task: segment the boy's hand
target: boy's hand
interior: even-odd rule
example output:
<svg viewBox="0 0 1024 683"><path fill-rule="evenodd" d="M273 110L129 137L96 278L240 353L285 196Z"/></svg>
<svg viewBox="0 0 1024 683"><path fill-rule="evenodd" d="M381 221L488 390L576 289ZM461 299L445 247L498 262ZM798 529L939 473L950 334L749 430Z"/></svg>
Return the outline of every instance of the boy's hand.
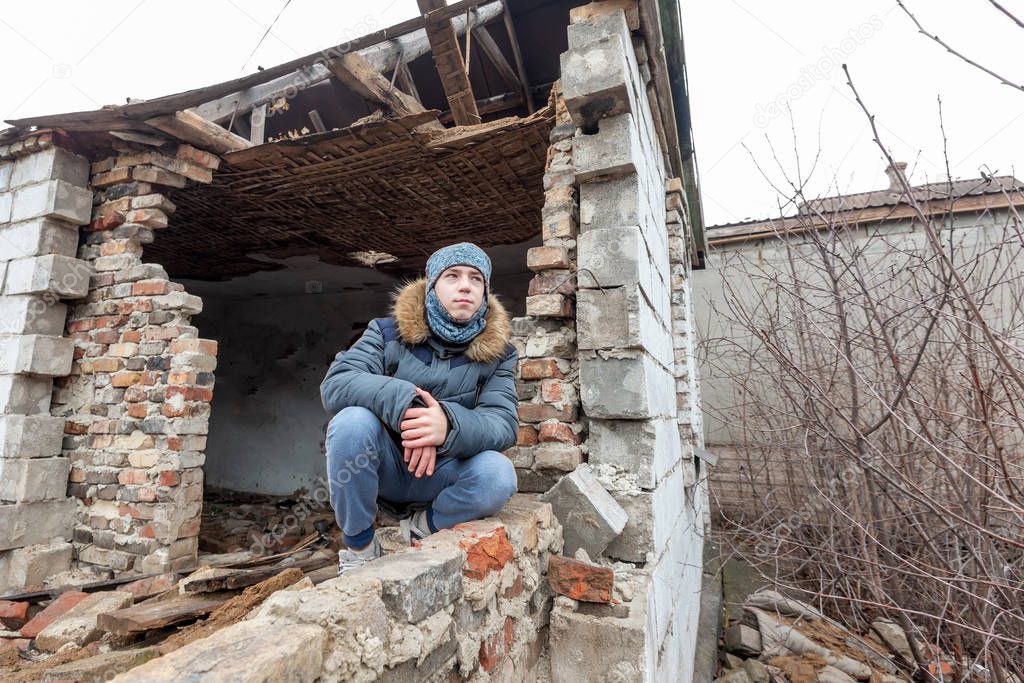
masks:
<svg viewBox="0 0 1024 683"><path fill-rule="evenodd" d="M424 476L431 476L434 472L436 460L436 447L432 446L424 446L426 447L412 449L408 448L404 448L404 458L410 472L414 472L414 476L417 478Z"/></svg>
<svg viewBox="0 0 1024 683"><path fill-rule="evenodd" d="M426 408L408 408L404 414L401 424L402 447L406 449L420 449L424 447L434 447L436 457L436 447L442 445L447 437L448 427L448 421L444 410L429 392L417 387L416 391L426 404Z"/></svg>

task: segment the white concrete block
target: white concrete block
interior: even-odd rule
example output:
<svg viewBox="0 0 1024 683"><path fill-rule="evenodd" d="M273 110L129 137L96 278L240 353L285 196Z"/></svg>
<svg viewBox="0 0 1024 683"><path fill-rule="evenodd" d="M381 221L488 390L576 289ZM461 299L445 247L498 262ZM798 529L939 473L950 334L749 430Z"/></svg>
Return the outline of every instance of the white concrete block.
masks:
<svg viewBox="0 0 1024 683"><path fill-rule="evenodd" d="M628 514L629 520L620 535L609 544L604 554L616 559L633 562L646 562L649 554L655 559L659 558L666 548L686 505L681 468L676 466L657 486L653 491L634 490L624 491L610 491L611 495Z"/></svg>
<svg viewBox="0 0 1024 683"><path fill-rule="evenodd" d="M73 343L72 339L40 335L0 335L0 374L29 374L56 377L66 376L71 372L73 352Z"/></svg>
<svg viewBox="0 0 1024 683"><path fill-rule="evenodd" d="M641 173L646 170L645 151L641 146L638 131L631 114L626 113L612 117L601 119L598 124L598 131L592 134L577 134L573 141L573 169L579 182L589 182L597 179L622 177L630 174Z"/></svg>
<svg viewBox="0 0 1024 683"><path fill-rule="evenodd" d="M0 550L4 550L47 542L56 537L70 541L72 526L77 504L76 499L66 498L61 500L45 501L29 503L0 504Z"/></svg>
<svg viewBox="0 0 1024 683"><path fill-rule="evenodd" d="M6 191L10 186L10 180L13 169L14 162L12 159L7 161L0 161L0 192Z"/></svg>
<svg viewBox="0 0 1024 683"><path fill-rule="evenodd" d="M5 280L3 293L8 295L21 294L50 294L61 298L78 299L87 295L92 267L87 261L64 255L47 255L13 260L9 262Z"/></svg>
<svg viewBox="0 0 1024 683"><path fill-rule="evenodd" d="M90 221L92 209L92 191L71 184L62 180L51 180L44 182L25 186L15 190L11 215L11 222L24 221L39 217L47 217L65 220L76 225L83 225Z"/></svg>
<svg viewBox="0 0 1024 683"><path fill-rule="evenodd" d="M9 222L11 218L13 203L13 193L9 192L0 192L0 225ZM0 244L0 255L3 255L4 251L3 246Z"/></svg>
<svg viewBox="0 0 1024 683"><path fill-rule="evenodd" d="M6 583L9 592L17 592L42 590L46 580L69 569L73 552L72 544L57 538L55 542L29 546L3 552L0 564L6 565L6 582L4 578L4 571L0 569L0 587Z"/></svg>
<svg viewBox="0 0 1024 683"><path fill-rule="evenodd" d="M64 418L45 414L33 415L0 415L0 460L11 458L46 458L60 455L65 422Z"/></svg>
<svg viewBox="0 0 1024 683"><path fill-rule="evenodd" d="M588 416L599 418L640 419L675 416L675 402L674 379L669 371L644 352L622 351L613 358L584 358L580 360L580 374L581 396L584 409Z"/></svg>
<svg viewBox="0 0 1024 683"><path fill-rule="evenodd" d="M8 260L41 255L57 254L74 257L77 250L79 235L77 228L71 227L66 223L39 218L28 221L0 227L0 260Z"/></svg>
<svg viewBox="0 0 1024 683"><path fill-rule="evenodd" d="M81 187L87 187L90 167L89 160L58 147L52 146L39 152L19 158L15 161L9 187L14 188L50 180L60 180Z"/></svg>
<svg viewBox="0 0 1024 683"><path fill-rule="evenodd" d="M640 488L652 490L683 457L683 448L675 421L667 417L651 420L613 420L591 419L588 442L590 463L595 466L605 464L636 474Z"/></svg>
<svg viewBox="0 0 1024 683"><path fill-rule="evenodd" d="M578 344L580 349L644 349L659 362L666 367L673 367L673 339L668 327L668 321L659 319L637 284L612 289L590 290L580 289L577 293Z"/></svg>
<svg viewBox="0 0 1024 683"><path fill-rule="evenodd" d="M63 498L67 495L68 475L70 468L70 459L61 457L52 458L0 458L0 502L31 502Z"/></svg>
<svg viewBox="0 0 1024 683"><path fill-rule="evenodd" d="M610 35L563 53L560 57L564 101L574 123L581 127L593 126L599 119L637 110L635 91L633 84L634 75L637 71L631 42L624 42L620 35Z"/></svg>
<svg viewBox="0 0 1024 683"><path fill-rule="evenodd" d="M58 302L51 302L42 297L29 295L18 295L16 296L0 296L0 334L40 334L58 336L62 334L65 325L67 310L66 305Z"/></svg>
<svg viewBox="0 0 1024 683"><path fill-rule="evenodd" d="M33 415L42 413L48 415L51 400L52 388L52 379L48 377L35 377L26 375L6 374L0 374L0 421L6 414Z"/></svg>

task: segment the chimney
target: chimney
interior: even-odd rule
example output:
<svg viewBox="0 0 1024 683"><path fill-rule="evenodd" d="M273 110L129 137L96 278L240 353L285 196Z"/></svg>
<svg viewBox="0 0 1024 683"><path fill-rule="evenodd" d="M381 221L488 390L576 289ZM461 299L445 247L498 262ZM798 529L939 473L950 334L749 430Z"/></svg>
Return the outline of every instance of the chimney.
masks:
<svg viewBox="0 0 1024 683"><path fill-rule="evenodd" d="M899 176L900 173L906 174L907 162L896 162L886 167L885 171L889 179L889 192L902 192L902 187L900 183Z"/></svg>

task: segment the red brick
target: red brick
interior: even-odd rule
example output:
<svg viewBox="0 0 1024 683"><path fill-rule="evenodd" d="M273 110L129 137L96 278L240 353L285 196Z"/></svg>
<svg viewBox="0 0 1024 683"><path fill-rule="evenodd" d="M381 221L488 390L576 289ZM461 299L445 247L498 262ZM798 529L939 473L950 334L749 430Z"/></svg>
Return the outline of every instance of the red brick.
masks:
<svg viewBox="0 0 1024 683"><path fill-rule="evenodd" d="M175 156L180 159L199 165L212 170L216 170L219 166L220 162L220 158L212 154L188 145L180 145Z"/></svg>
<svg viewBox="0 0 1024 683"><path fill-rule="evenodd" d="M180 480L178 472L172 470L168 470L160 473L158 480L158 485L163 486L168 486L170 487L177 486Z"/></svg>
<svg viewBox="0 0 1024 683"><path fill-rule="evenodd" d="M132 469L126 469L120 471L118 474L118 482L123 485L140 485L148 482L148 476L144 470Z"/></svg>
<svg viewBox="0 0 1024 683"><path fill-rule="evenodd" d="M559 403L564 399L563 382L556 379L549 379L541 381L541 397L544 402L553 403Z"/></svg>
<svg viewBox="0 0 1024 683"><path fill-rule="evenodd" d="M500 527L488 536L462 539L459 545L468 553L463 567L463 575L471 579L483 579L489 571L502 569L513 557L513 549L509 541L504 527Z"/></svg>
<svg viewBox="0 0 1024 683"><path fill-rule="evenodd" d="M119 506L119 514L122 516L129 516L135 519L152 519L154 515L153 505L133 505L122 503Z"/></svg>
<svg viewBox="0 0 1024 683"><path fill-rule="evenodd" d="M165 397L169 399L177 395L183 396L185 400L192 401L199 401L208 402L212 401L213 393L212 389L207 387L183 385L174 384L167 387L165 393Z"/></svg>
<svg viewBox="0 0 1024 683"><path fill-rule="evenodd" d="M88 426L89 425L71 421L70 420L65 422L64 429L64 434L75 435L83 435L88 433Z"/></svg>
<svg viewBox="0 0 1024 683"><path fill-rule="evenodd" d="M55 599L44 609L20 628L20 633L27 638L35 638L42 630L68 611L86 597L87 593L76 591L66 591Z"/></svg>
<svg viewBox="0 0 1024 683"><path fill-rule="evenodd" d="M565 273L555 272L551 273L543 272L534 276L531 280L528 286L528 296L557 293L565 295L572 295L576 290L575 278Z"/></svg>
<svg viewBox="0 0 1024 683"><path fill-rule="evenodd" d="M521 402L518 406L518 414L520 422L529 423L537 423L552 419L564 422L572 422L575 418L575 405L570 405L560 408L547 404L529 403Z"/></svg>
<svg viewBox="0 0 1024 683"><path fill-rule="evenodd" d="M137 402L133 403L129 403L126 410L127 416L138 419L145 419L148 415L148 406L144 403Z"/></svg>
<svg viewBox="0 0 1024 683"><path fill-rule="evenodd" d="M27 620L27 612L29 605L27 602L15 602L4 600L0 600L0 622L7 628L12 630L17 629L24 625Z"/></svg>
<svg viewBox="0 0 1024 683"><path fill-rule="evenodd" d="M503 591L502 596L505 599L509 599L514 598L520 595L524 592L524 586L521 573L517 573L515 579L511 585Z"/></svg>
<svg viewBox="0 0 1024 683"><path fill-rule="evenodd" d="M518 428L516 445L521 446L529 446L537 444L538 440L538 432L534 427L527 425L522 425Z"/></svg>
<svg viewBox="0 0 1024 683"><path fill-rule="evenodd" d="M522 380L532 380L552 378L562 378L563 374L559 371L556 359L529 359L521 362L520 367L520 372Z"/></svg>
<svg viewBox="0 0 1024 683"><path fill-rule="evenodd" d="M140 382L141 374L137 372L120 372L113 375L111 379L112 386L117 387L129 387Z"/></svg>
<svg viewBox="0 0 1024 683"><path fill-rule="evenodd" d="M579 443L579 438L572 430L569 425L562 423L541 423L539 431L539 441L547 443L552 442L571 444L575 445Z"/></svg>
<svg viewBox="0 0 1024 683"><path fill-rule="evenodd" d="M143 538L155 538L155 534L154 530L151 525L147 525L140 530L138 535Z"/></svg>
<svg viewBox="0 0 1024 683"><path fill-rule="evenodd" d="M67 330L72 333L88 331L94 328L95 324L95 318L84 318L82 319L68 321L67 326Z"/></svg>
<svg viewBox="0 0 1024 683"><path fill-rule="evenodd" d="M134 283L132 287L132 295L137 296L153 296L166 294L170 291L169 286L169 281L160 279L155 279L151 280L142 280Z"/></svg>
<svg viewBox="0 0 1024 683"><path fill-rule="evenodd" d="M547 576L549 585L554 592L579 601L606 603L610 604L614 577L613 569L561 556L553 555L548 560Z"/></svg>
<svg viewBox="0 0 1024 683"><path fill-rule="evenodd" d="M177 539L186 538L198 536L200 529L201 518L197 517L184 522L179 527L177 533ZM192 487L202 493L202 487Z"/></svg>
<svg viewBox="0 0 1024 683"><path fill-rule="evenodd" d="M530 270L535 271L558 268L563 269L569 268L568 251L563 247L552 247L542 246L532 248L527 251L527 265Z"/></svg>
<svg viewBox="0 0 1024 683"><path fill-rule="evenodd" d="M514 637L514 620L510 617L506 617L503 628L483 641L480 646L479 659L482 668L488 672L494 670L503 660L511 648Z"/></svg>
<svg viewBox="0 0 1024 683"><path fill-rule="evenodd" d="M137 343L141 341L142 337L141 333L136 330L122 332L120 342L128 342Z"/></svg>
<svg viewBox="0 0 1024 683"><path fill-rule="evenodd" d="M196 379L195 373L183 372L170 372L167 381L169 385L182 385L193 384Z"/></svg>
<svg viewBox="0 0 1024 683"><path fill-rule="evenodd" d="M215 340L192 338L179 339L172 342L169 349L172 354L176 354L186 352L197 352L213 356L217 356L218 342Z"/></svg>
<svg viewBox="0 0 1024 683"><path fill-rule="evenodd" d="M125 223L125 217L121 212L113 211L98 217L88 225L87 231L94 232L99 232L107 230L112 230Z"/></svg>

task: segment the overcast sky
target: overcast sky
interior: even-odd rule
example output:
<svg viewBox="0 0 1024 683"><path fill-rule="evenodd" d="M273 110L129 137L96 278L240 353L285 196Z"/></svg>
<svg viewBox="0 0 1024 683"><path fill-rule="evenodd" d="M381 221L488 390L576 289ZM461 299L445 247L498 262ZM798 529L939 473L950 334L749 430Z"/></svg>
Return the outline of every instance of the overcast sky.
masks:
<svg viewBox="0 0 1024 683"><path fill-rule="evenodd" d="M772 184L785 184L784 172L795 177L797 155L804 175L814 166L808 186L810 196L885 187L884 162L839 67L847 62L860 93L876 116L884 141L897 158L909 162L913 183L943 179L945 166L936 97L941 95L953 177L977 177L981 170L1010 175L1024 149L1024 95L967 66L922 35L892 0L826 1L682 0L693 122L707 225L778 215L780 199ZM416 15L416 0L371 2L292 0L284 10L285 0L211 0L173 3L154 0L109 0L103 3L37 1L6 3L0 19L0 62L3 66L0 113L5 118L88 109L133 98L151 98L233 78L392 24ZM964 53L1014 81L1024 81L1023 33L985 0L905 0L924 26ZM1003 0L1004 5L1024 16L1024 0ZM280 11L271 33L259 41ZM796 155L790 125L797 134Z"/></svg>

